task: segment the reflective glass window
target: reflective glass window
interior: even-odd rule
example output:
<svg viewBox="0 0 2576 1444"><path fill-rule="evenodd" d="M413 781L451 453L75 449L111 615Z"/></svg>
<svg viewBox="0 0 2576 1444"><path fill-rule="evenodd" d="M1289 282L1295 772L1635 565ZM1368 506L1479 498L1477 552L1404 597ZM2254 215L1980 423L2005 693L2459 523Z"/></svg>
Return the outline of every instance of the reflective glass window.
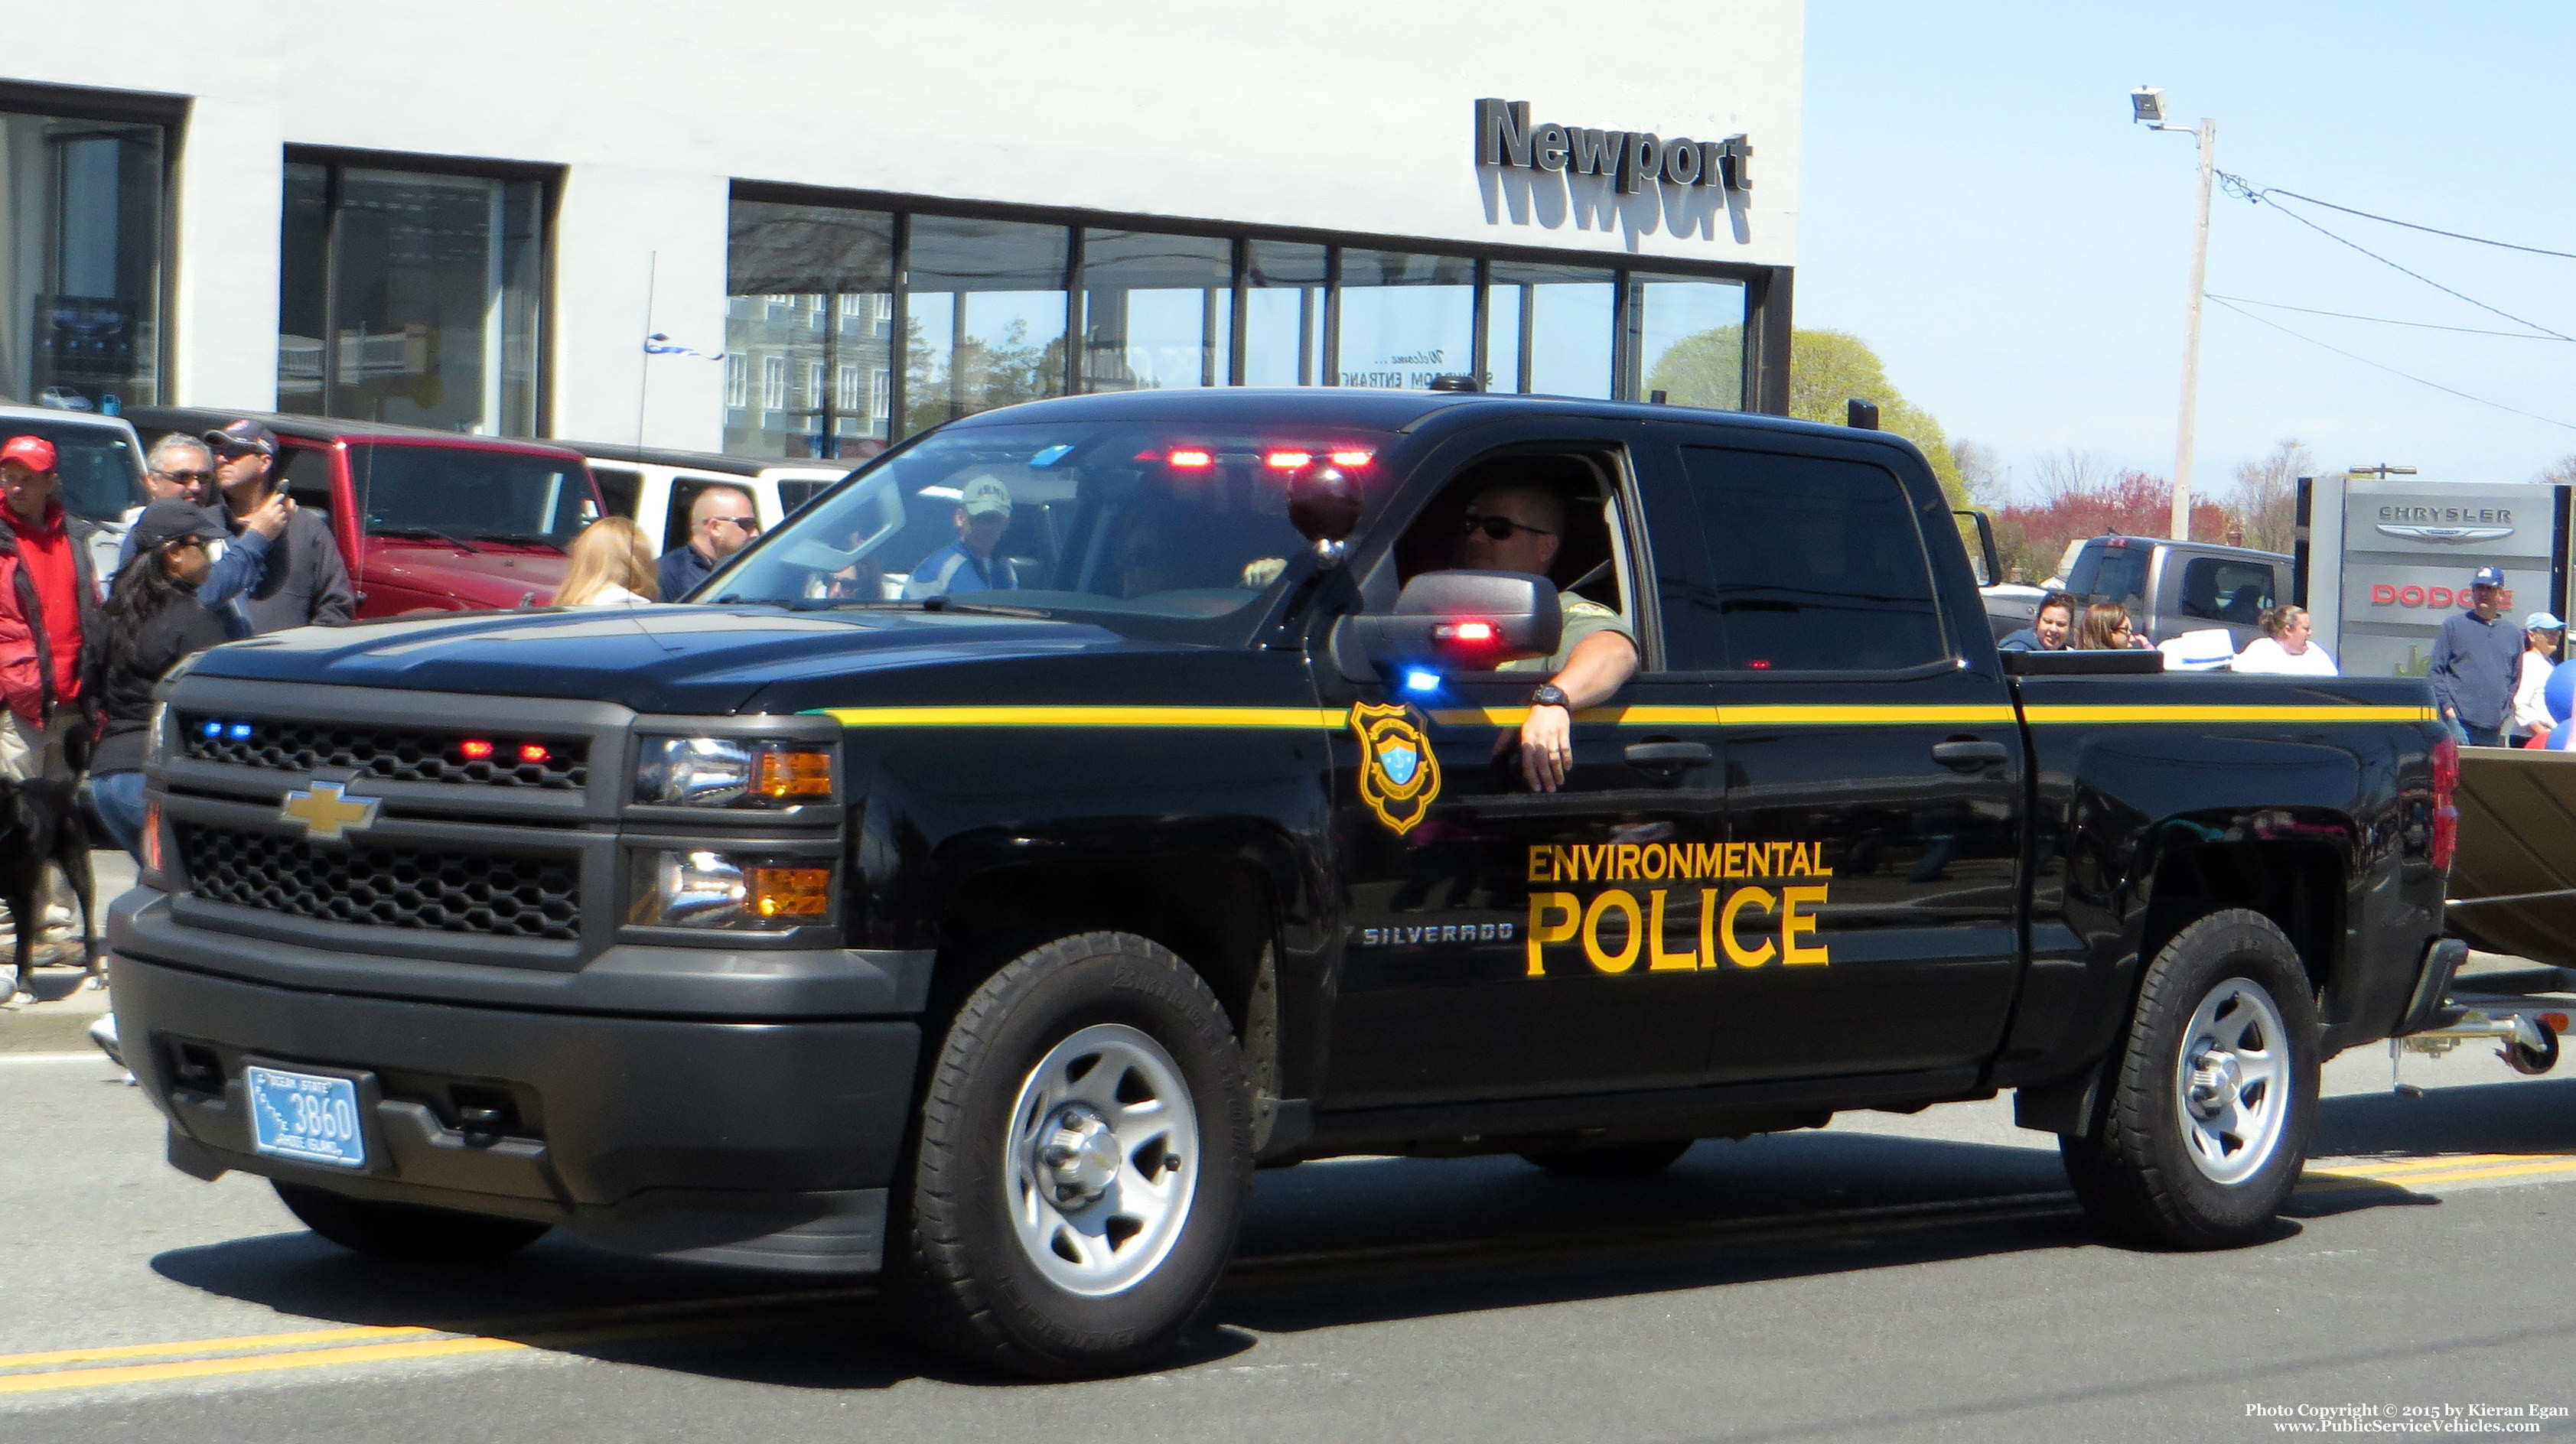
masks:
<svg viewBox="0 0 2576 1444"><path fill-rule="evenodd" d="M1065 388L1067 228L968 218L917 216L911 222L907 272L908 330L904 435L959 417L1019 402L1062 394Z"/></svg>
<svg viewBox="0 0 2576 1444"><path fill-rule="evenodd" d="M891 368L896 219L888 212L738 200L732 205L728 252L724 450L738 455L857 459L876 453L887 438L888 402L874 393ZM648 358L648 365L704 365L694 357Z"/></svg>
<svg viewBox="0 0 2576 1444"><path fill-rule="evenodd" d="M1341 252L1336 374L1343 386L1424 389L1439 375L1471 372L1474 299L1474 262L1463 258L1347 248Z"/></svg>
<svg viewBox="0 0 2576 1444"><path fill-rule="evenodd" d="M309 164L291 165L281 218L288 242L281 250L279 381L282 394L325 414L489 435L533 435L537 427L542 298L543 187L533 180ZM322 243L312 244L318 213Z"/></svg>
<svg viewBox="0 0 2576 1444"><path fill-rule="evenodd" d="M1615 278L1608 270L1498 262L1490 268L1487 390L1595 398L1612 396Z"/></svg>
<svg viewBox="0 0 2576 1444"><path fill-rule="evenodd" d="M1639 400L1663 390L1669 403L1735 411L1743 407L1745 344L1745 287L1739 282L1632 276L1629 325L1634 344L1633 374L1642 379L1631 394Z"/></svg>
<svg viewBox="0 0 2576 1444"><path fill-rule="evenodd" d="M79 411L158 402L165 134L159 125L0 112L0 395Z"/></svg>
<svg viewBox="0 0 2576 1444"><path fill-rule="evenodd" d="M1299 386L1319 383L1329 258L1325 246L1292 242L1254 241L1247 245L1243 381L1248 386Z"/></svg>
<svg viewBox="0 0 2576 1444"><path fill-rule="evenodd" d="M1227 349L1232 318L1232 244L1224 239L1097 229L1085 231L1083 255L1084 390L1107 391L1215 386L1226 381Z"/></svg>

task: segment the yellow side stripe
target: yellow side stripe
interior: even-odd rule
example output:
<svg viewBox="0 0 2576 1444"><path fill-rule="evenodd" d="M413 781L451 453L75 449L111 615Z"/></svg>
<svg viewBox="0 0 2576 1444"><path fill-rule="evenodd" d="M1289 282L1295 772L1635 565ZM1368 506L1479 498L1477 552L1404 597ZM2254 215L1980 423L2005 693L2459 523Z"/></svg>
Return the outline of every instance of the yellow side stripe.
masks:
<svg viewBox="0 0 2576 1444"><path fill-rule="evenodd" d="M2267 706L2148 705L2034 705L2024 710L2031 723L2235 723L2296 722L2350 723L2361 722L2430 722L2438 719L2434 708L2345 704L2341 705Z"/></svg>
<svg viewBox="0 0 2576 1444"><path fill-rule="evenodd" d="M1336 708L1143 706L1133 705L993 705L821 709L847 727L1173 727L1338 729L1347 725L1348 711Z"/></svg>
<svg viewBox="0 0 2576 1444"><path fill-rule="evenodd" d="M847 727L1095 727L1337 730L1347 725L1349 712L1340 708L1111 705L877 706L819 709ZM1575 718L1582 723L1633 726L1800 727L1889 725L1962 726L2010 725L2016 716L2009 706L1849 705L1676 706L1645 704L1583 709ZM2032 724L2213 724L2431 722L2438 716L2431 708L2355 705L2225 706L2221 705L2033 705L2023 713ZM1519 726L1529 714L1526 706L1432 709L1430 719L1443 726Z"/></svg>

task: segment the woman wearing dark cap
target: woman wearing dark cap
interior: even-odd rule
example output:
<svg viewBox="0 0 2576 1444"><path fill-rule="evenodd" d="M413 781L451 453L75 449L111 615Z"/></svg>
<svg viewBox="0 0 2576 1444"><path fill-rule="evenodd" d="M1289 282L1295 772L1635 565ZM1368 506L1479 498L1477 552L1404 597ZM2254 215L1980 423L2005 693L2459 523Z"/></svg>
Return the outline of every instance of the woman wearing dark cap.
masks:
<svg viewBox="0 0 2576 1444"><path fill-rule="evenodd" d="M149 748L153 689L180 659L228 640L222 622L198 602L197 589L211 568L206 542L226 536L225 529L204 510L177 498L149 504L132 529L133 558L116 577L104 611L102 635L91 647L85 692L97 698L104 728L91 763L91 789L97 811L119 843L141 864L140 838L144 814L144 766Z"/></svg>

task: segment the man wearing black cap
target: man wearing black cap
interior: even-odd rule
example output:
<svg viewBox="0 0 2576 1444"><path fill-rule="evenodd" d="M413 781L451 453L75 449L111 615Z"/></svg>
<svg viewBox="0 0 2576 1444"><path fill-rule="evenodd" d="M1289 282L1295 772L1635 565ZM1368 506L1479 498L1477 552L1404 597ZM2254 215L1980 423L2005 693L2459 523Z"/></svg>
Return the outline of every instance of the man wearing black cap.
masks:
<svg viewBox="0 0 2576 1444"><path fill-rule="evenodd" d="M2502 622L2505 576L2499 567L2482 567L2472 576L2469 610L2446 619L2435 643L2429 673L2443 717L2465 746L2501 746L2511 707L2519 657L2525 646L2521 631Z"/></svg>
<svg viewBox="0 0 2576 1444"><path fill-rule="evenodd" d="M132 570L105 606L101 630L89 652L86 688L102 718L102 736L91 761L92 791L102 821L137 860L144 808L143 787L153 689L179 659L227 640L227 629L195 597L211 570L207 543L225 539L226 527L205 509L174 497L150 503L131 529L130 540L147 565Z"/></svg>
<svg viewBox="0 0 2576 1444"><path fill-rule="evenodd" d="M262 576L246 593L225 605L237 610L253 635L307 625L344 625L354 616L354 593L326 517L301 512L272 485L271 475L279 446L273 431L258 422L243 418L202 437L216 458L217 502L205 509L237 539L249 533L265 508L282 506L286 519L267 549Z"/></svg>

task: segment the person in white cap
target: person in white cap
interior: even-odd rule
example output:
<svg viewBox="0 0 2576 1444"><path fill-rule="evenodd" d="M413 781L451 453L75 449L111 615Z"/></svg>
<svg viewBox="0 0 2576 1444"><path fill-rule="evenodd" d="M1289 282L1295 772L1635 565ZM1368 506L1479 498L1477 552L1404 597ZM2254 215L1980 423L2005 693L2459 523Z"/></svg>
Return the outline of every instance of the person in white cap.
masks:
<svg viewBox="0 0 2576 1444"><path fill-rule="evenodd" d="M987 472L964 482L954 520L959 539L931 554L913 569L904 587L904 597L917 600L954 593L1019 590L1020 583L1009 557L997 550L1012 515L1012 499L1007 486Z"/></svg>
<svg viewBox="0 0 2576 1444"><path fill-rule="evenodd" d="M2339 675L2336 663L2323 647L2312 641L2313 623L2305 609L2292 605L2281 605L2264 612L2259 622L2263 635L2249 642L2233 663L2232 670L2239 673L2327 676Z"/></svg>
<svg viewBox="0 0 2576 1444"><path fill-rule="evenodd" d="M2513 706L2508 728L2510 746L2523 746L2534 736L2548 734L2555 722L2542 696L2564 637L2565 621L2546 611L2529 612L2523 622L2526 647L2519 659Z"/></svg>

